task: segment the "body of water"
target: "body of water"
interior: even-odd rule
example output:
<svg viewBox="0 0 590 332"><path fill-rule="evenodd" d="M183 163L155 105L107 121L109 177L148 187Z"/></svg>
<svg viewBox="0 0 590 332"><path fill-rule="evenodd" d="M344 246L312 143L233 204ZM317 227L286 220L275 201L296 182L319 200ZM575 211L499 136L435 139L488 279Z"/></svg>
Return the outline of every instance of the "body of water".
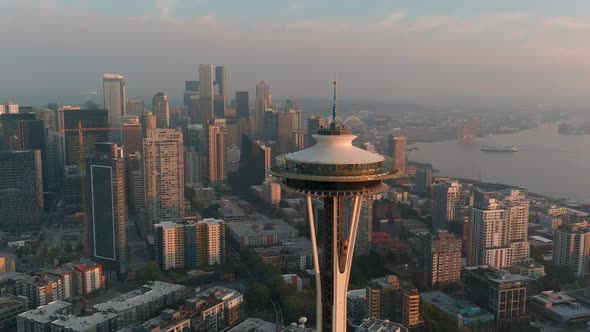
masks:
<svg viewBox="0 0 590 332"><path fill-rule="evenodd" d="M469 178L490 182L521 186L532 192L553 196L565 197L574 202L590 203L590 135L558 135L558 124L553 123L514 134L484 137L475 139L470 142L463 142L458 140L430 143L419 143L414 145L420 149L411 152L409 159L431 163L441 176ZM514 153L482 152L481 147L486 146L515 146L520 150Z"/></svg>

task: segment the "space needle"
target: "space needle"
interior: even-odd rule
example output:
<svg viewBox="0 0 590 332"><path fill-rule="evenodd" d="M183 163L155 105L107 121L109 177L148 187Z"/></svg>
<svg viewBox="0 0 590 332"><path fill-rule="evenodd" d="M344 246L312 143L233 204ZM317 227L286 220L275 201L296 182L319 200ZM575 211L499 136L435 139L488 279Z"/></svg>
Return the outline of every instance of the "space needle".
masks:
<svg viewBox="0 0 590 332"><path fill-rule="evenodd" d="M355 147L352 143L355 138L350 128L336 124L336 81L334 81L334 95L332 111L332 121L328 127L323 127L313 136L317 142L313 147L276 157L277 165L270 170L271 174L281 179L282 185L289 190L306 195L308 217L313 251L317 293L316 312L317 330L322 332L337 331L346 331L347 292L355 242L358 228L362 196L384 192L387 187L382 180L396 178L401 172L386 165L384 156ZM324 200L325 222L318 225L322 235L322 265L319 261L315 222L313 212L312 197L318 197ZM350 220L344 220L344 209L347 201L352 201L352 214ZM348 221L349 234L345 234L345 225Z"/></svg>

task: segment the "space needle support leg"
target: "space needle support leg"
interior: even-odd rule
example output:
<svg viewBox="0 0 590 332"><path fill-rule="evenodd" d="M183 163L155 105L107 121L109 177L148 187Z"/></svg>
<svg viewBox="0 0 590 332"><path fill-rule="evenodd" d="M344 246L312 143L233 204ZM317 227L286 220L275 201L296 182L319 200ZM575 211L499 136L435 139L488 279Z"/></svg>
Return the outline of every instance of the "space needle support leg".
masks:
<svg viewBox="0 0 590 332"><path fill-rule="evenodd" d="M313 257L315 272L316 296L316 321L317 331L321 332L322 322L322 306L321 287L320 270L319 259L318 254L315 223L314 219L313 210L312 199L311 195L307 195L307 206L310 231L313 253Z"/></svg>

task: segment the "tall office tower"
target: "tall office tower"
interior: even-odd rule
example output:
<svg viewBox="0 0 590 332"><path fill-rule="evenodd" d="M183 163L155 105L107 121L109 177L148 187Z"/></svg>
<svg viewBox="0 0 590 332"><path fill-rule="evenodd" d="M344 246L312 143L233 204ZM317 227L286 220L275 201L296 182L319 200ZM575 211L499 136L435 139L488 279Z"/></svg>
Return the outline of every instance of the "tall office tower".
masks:
<svg viewBox="0 0 590 332"><path fill-rule="evenodd" d="M189 81L185 81L185 91L183 97L183 104L187 109L190 105L190 101L191 97L196 96L198 95L199 91L199 81L191 80Z"/></svg>
<svg viewBox="0 0 590 332"><path fill-rule="evenodd" d="M465 298L493 314L497 324L496 331L518 331L518 327L529 327L530 315L526 305L527 299L527 291L528 285L532 280L525 276L513 274L503 271L495 270L485 266L463 267L462 274Z"/></svg>
<svg viewBox="0 0 590 332"><path fill-rule="evenodd" d="M152 112L156 117L156 127L162 129L170 127L170 111L169 107L168 98L164 93L159 92L154 95L152 102Z"/></svg>
<svg viewBox="0 0 590 332"><path fill-rule="evenodd" d="M144 115L144 104L143 100L137 99L131 99L126 101L126 114L132 116L140 117Z"/></svg>
<svg viewBox="0 0 590 332"><path fill-rule="evenodd" d="M62 163L64 158L62 157L63 153L64 140L63 136L58 133L53 131L49 131L48 133L46 145L47 153L47 162L45 166L47 170L48 188L51 191L56 191L60 187L63 175L64 174L63 169L64 165Z"/></svg>
<svg viewBox="0 0 590 332"><path fill-rule="evenodd" d="M124 153L126 157L131 153L141 153L142 149L142 140L143 136L142 131L142 126L140 122L139 117L127 115L122 118L122 128L121 132L123 148Z"/></svg>
<svg viewBox="0 0 590 332"><path fill-rule="evenodd" d="M120 127L121 123L120 118L126 114L126 90L125 79L122 75L114 74L103 74L103 88L104 106L108 111L108 119L111 126L116 127Z"/></svg>
<svg viewBox="0 0 590 332"><path fill-rule="evenodd" d="M284 111L288 112L288 111L297 109L297 103L295 98L293 97L289 97L285 102L285 104Z"/></svg>
<svg viewBox="0 0 590 332"><path fill-rule="evenodd" d="M263 112L263 126L264 130L263 131L261 140L272 141L278 141L278 113L276 110L268 109Z"/></svg>
<svg viewBox="0 0 590 332"><path fill-rule="evenodd" d="M226 147L233 145L240 147L241 145L241 132L240 123L238 119L232 118L234 119L225 119L226 133L226 138L225 143Z"/></svg>
<svg viewBox="0 0 590 332"><path fill-rule="evenodd" d="M226 76L226 66L215 66L215 79L214 84L216 88L214 102L214 111L215 117L224 117L226 109L227 101L227 94L226 87L227 83Z"/></svg>
<svg viewBox="0 0 590 332"><path fill-rule="evenodd" d="M22 151L0 151L0 203L0 227L4 230L13 230L18 227L35 226L40 223L44 205L43 200L43 184L41 154L39 150L26 150Z"/></svg>
<svg viewBox="0 0 590 332"><path fill-rule="evenodd" d="M194 147L185 147L184 158L184 173L185 171L184 178L186 184L200 183L202 180L202 156L200 152L196 151Z"/></svg>
<svg viewBox="0 0 590 332"><path fill-rule="evenodd" d="M273 181L270 177L262 183L262 195L264 200L268 203L276 206L280 203L281 199L281 190L280 183Z"/></svg>
<svg viewBox="0 0 590 332"><path fill-rule="evenodd" d="M144 208L145 199L144 192L143 160L140 152L128 153L126 163L127 171L126 175L127 181L127 194L130 207L133 211L137 212Z"/></svg>
<svg viewBox="0 0 590 332"><path fill-rule="evenodd" d="M530 244L528 240L528 232L529 210L530 201L527 198L527 193L523 190L519 190L515 189L510 191L510 194L503 198L508 212L508 239L511 248L512 256L511 260L512 264L524 262L528 261L530 257Z"/></svg>
<svg viewBox="0 0 590 332"><path fill-rule="evenodd" d="M266 110L270 108L272 101L271 102L270 87L266 81L260 81L256 87L256 93L254 119L254 137L258 139L263 138L263 134L265 130L264 123L264 115Z"/></svg>
<svg viewBox="0 0 590 332"><path fill-rule="evenodd" d="M407 137L401 136L390 135L388 138L389 144L389 149L390 155L393 159L393 167L399 170L403 173L407 172L406 171L406 153Z"/></svg>
<svg viewBox="0 0 590 332"><path fill-rule="evenodd" d="M64 133L64 148L65 156L64 165L78 165L80 160L79 145L79 134L76 129L81 125L86 131L84 134L84 145L83 149L85 159L90 158L94 152L95 143L100 142L107 142L111 141L110 131L104 129L109 127L108 111L104 109L63 109L58 111L58 128L70 130Z"/></svg>
<svg viewBox="0 0 590 332"><path fill-rule="evenodd" d="M233 172L231 173L237 172L239 168L240 156L241 152L239 148L235 145L229 145L225 150L225 167L227 172Z"/></svg>
<svg viewBox="0 0 590 332"><path fill-rule="evenodd" d="M383 278L377 278L369 281L366 287L366 305L365 316L380 319L390 319L395 321L402 322L405 327L412 328L417 327L420 323L420 297L416 288L407 281L400 280L394 275L390 275Z"/></svg>
<svg viewBox="0 0 590 332"><path fill-rule="evenodd" d="M326 119L323 118L317 115L310 115L307 121L307 134L306 143L307 147L310 147L316 144L316 140L312 137L319 131L320 128L325 127L327 123Z"/></svg>
<svg viewBox="0 0 590 332"><path fill-rule="evenodd" d="M293 145L291 149L293 151L297 151L301 150L305 148L305 140L306 134L305 130L294 130L293 133L292 143Z"/></svg>
<svg viewBox="0 0 590 332"><path fill-rule="evenodd" d="M426 194L430 193L432 185L432 174L433 172L432 167L423 166L416 169L415 180L414 192L420 194L426 195Z"/></svg>
<svg viewBox="0 0 590 332"><path fill-rule="evenodd" d="M29 113L25 114L13 113L7 114L0 114L0 150L21 150L21 139L19 131L19 123L22 121L30 121L35 120L35 114Z"/></svg>
<svg viewBox="0 0 590 332"><path fill-rule="evenodd" d="M433 229L438 230L449 230L452 223L459 222L463 222L464 218L464 194L463 189L460 183L456 181L448 181L443 183L437 184L432 186L433 206L432 218L433 222Z"/></svg>
<svg viewBox="0 0 590 332"><path fill-rule="evenodd" d="M13 104L8 102L6 103L0 104L0 115L5 114L18 114L19 112L19 105L17 104Z"/></svg>
<svg viewBox="0 0 590 332"><path fill-rule="evenodd" d="M43 179L44 191L47 191L49 181L47 167L47 154L45 128L45 123L41 120L27 120L19 121L18 124L19 150L40 150L41 154L41 159Z"/></svg>
<svg viewBox="0 0 590 332"><path fill-rule="evenodd" d="M294 123L293 121L293 126L295 130L302 130L302 110L300 109L293 109L288 112L294 113L294 119L293 117Z"/></svg>
<svg viewBox="0 0 590 332"><path fill-rule="evenodd" d="M590 255L590 223L585 221L561 226L554 231L554 244L553 263L557 265L569 267L580 279L589 273Z"/></svg>
<svg viewBox="0 0 590 332"><path fill-rule="evenodd" d="M213 78L213 65L209 64L201 64L199 67L199 95L196 99L192 97L189 113L191 113L191 123L198 124L205 124L214 117L214 101Z"/></svg>
<svg viewBox="0 0 590 332"><path fill-rule="evenodd" d="M147 132L148 130L157 129L157 120L155 115L151 112L148 112L140 118L142 127L142 133L145 138L147 136Z"/></svg>
<svg viewBox="0 0 590 332"><path fill-rule="evenodd" d="M307 211L313 211L312 196L320 197L324 200L325 222L320 224L323 241L322 269L321 274L318 255L313 216L309 216L316 276L317 301L316 305L318 326L323 331L346 331L346 316L347 290L360 216L362 197L384 191L382 180L397 177L397 171L386 167L382 156L355 147L352 143L356 137L349 128L337 126L333 121L330 127L321 129L315 137L318 142L314 147L277 157L277 166L272 168L269 173L279 178L287 189L307 195ZM349 223L349 235L342 232L345 226L344 213L346 198L354 198L352 218ZM336 119L336 81L334 83L333 119Z"/></svg>
<svg viewBox="0 0 590 332"><path fill-rule="evenodd" d="M64 165L63 190L64 212L66 216L74 215L83 211L82 206L82 201L81 182L83 178L79 169L78 165Z"/></svg>
<svg viewBox="0 0 590 332"><path fill-rule="evenodd" d="M272 150L271 146L267 145L263 142L253 140L249 135L242 134L242 143L239 172L240 174L239 178L248 186L257 185L265 181L268 169L270 169L272 161Z"/></svg>
<svg viewBox="0 0 590 332"><path fill-rule="evenodd" d="M220 118L211 123L207 127L207 147L208 145L207 154L207 168L208 180L211 182L225 181L225 148L225 141L226 131L225 124Z"/></svg>
<svg viewBox="0 0 590 332"><path fill-rule="evenodd" d="M360 214L355 247L354 256L358 257L370 255L373 220L373 196L363 196L361 204L361 210ZM348 198L344 210L344 219L348 221L352 219L353 199ZM344 228L344 233L348 235L350 222L346 222Z"/></svg>
<svg viewBox="0 0 590 332"><path fill-rule="evenodd" d="M143 141L144 181L145 208L146 212L145 229L149 235L153 231L153 225L161 220L174 220L182 218L184 214L184 203L183 136L180 131L169 129L156 129L147 131L147 136Z"/></svg>
<svg viewBox="0 0 590 332"><path fill-rule="evenodd" d="M235 97L236 109L237 116L241 118L248 118L250 117L249 106L249 92L247 91L236 91Z"/></svg>
<svg viewBox="0 0 590 332"><path fill-rule="evenodd" d="M444 231L439 231L434 235L424 235L420 238L421 246L420 266L428 271L429 275L429 282L432 287L440 285L446 285L460 283L461 273L461 264L462 240L451 233Z"/></svg>
<svg viewBox="0 0 590 332"><path fill-rule="evenodd" d="M47 109L43 109L41 110L37 110L35 111L35 115L36 119L41 120L44 122L44 128L48 131L53 131L53 132L57 131L57 111L55 111Z"/></svg>
<svg viewBox="0 0 590 332"><path fill-rule="evenodd" d="M225 260L226 238L225 224L222 220L210 218L207 218L197 222L186 220L175 222L165 221L154 225L154 241L155 257L162 270L168 270L174 268L192 268L202 266L222 264Z"/></svg>
<svg viewBox="0 0 590 332"><path fill-rule="evenodd" d="M293 140L294 123L294 119L296 114L292 112L277 112L277 136L278 154L285 154L290 152L294 152L293 148L295 144Z"/></svg>
<svg viewBox="0 0 590 332"><path fill-rule="evenodd" d="M127 204L125 170L125 164L123 150L113 143L97 143L94 152L94 156L89 160L87 181L89 182L87 200L89 209L90 237L91 258L102 265L107 278L114 280L125 280L128 269L127 254Z"/></svg>
<svg viewBox="0 0 590 332"><path fill-rule="evenodd" d="M512 256L510 245L508 241L508 219L507 210L498 202L496 198L491 198L485 193L475 191L475 202L471 210L472 233L471 238L473 242L474 256L474 262L478 265L488 265L497 268L509 268L512 264L511 260Z"/></svg>

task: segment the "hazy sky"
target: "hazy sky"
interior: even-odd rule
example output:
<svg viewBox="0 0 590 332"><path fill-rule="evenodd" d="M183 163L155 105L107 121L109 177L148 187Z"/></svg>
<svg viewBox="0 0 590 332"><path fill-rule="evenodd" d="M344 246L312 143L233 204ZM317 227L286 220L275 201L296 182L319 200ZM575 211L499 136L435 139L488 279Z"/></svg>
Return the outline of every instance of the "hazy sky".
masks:
<svg viewBox="0 0 590 332"><path fill-rule="evenodd" d="M75 96L81 91L101 91L101 75L107 71L126 75L129 97L147 97L160 90L176 97L182 94L184 80L197 79L198 63L224 64L228 66L229 91L247 89L253 92L257 80L269 80L273 96L324 97L331 95L330 81L335 71L338 77L341 95L345 97L421 103L508 100L515 100L533 103L572 101L582 104L590 103L590 1L550 0L377 1L315 0L306 1L254 0L0 0L0 101L17 100L25 96Z"/></svg>

